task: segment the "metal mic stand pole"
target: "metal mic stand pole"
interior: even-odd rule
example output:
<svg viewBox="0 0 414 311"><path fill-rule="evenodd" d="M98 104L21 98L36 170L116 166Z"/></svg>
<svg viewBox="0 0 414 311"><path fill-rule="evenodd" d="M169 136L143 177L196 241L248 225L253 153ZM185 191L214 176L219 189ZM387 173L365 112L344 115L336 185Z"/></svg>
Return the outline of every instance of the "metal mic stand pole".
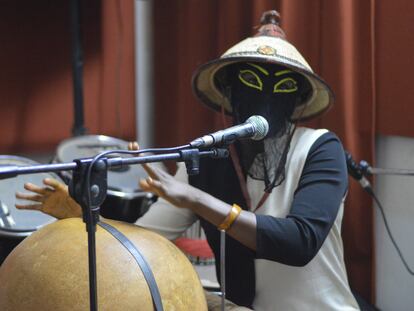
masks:
<svg viewBox="0 0 414 311"><path fill-rule="evenodd" d="M367 192L372 196L374 196L373 190L370 181L366 177L369 175L395 175L410 176L414 176L414 170L402 169L379 168L375 168L371 167L367 161L363 160L360 161L359 164L354 161L352 157L349 153L346 153L348 172L351 176L359 182L363 189Z"/></svg>
<svg viewBox="0 0 414 311"><path fill-rule="evenodd" d="M374 192L370 183L365 176L370 175L391 175L410 176L414 176L414 170L404 169L380 168L375 168L371 167L367 161L363 160L358 164L353 160L349 153L346 153L347 162L348 168L350 175L356 179L360 183L363 188L374 200L378 207L384 222L385 228L395 249L403 264L407 270L410 275L414 275L414 271L410 268L394 238L389 227L388 222L385 215L384 209L379 200Z"/></svg>
<svg viewBox="0 0 414 311"><path fill-rule="evenodd" d="M90 178L88 181L88 169L92 163L79 160L73 161L77 164L77 168L73 172L73 176L69 188L69 193L82 208L82 216L85 223L88 237L88 251L89 273L89 283L90 311L98 311L97 289L96 256L96 226L99 220L99 215L100 205L104 202L107 191L107 171L108 167L106 158L97 161L92 168Z"/></svg>
<svg viewBox="0 0 414 311"><path fill-rule="evenodd" d="M226 247L225 243L226 239L226 234L225 230L220 230L220 276L221 304L221 311L225 311L226 288L226 279L225 275L226 271L225 266L225 262L226 258L225 253Z"/></svg>
<svg viewBox="0 0 414 311"><path fill-rule="evenodd" d="M410 176L414 176L414 170L404 169L381 168L379 168L371 167L367 161L363 160L361 160L359 164L359 168L364 175L399 175Z"/></svg>

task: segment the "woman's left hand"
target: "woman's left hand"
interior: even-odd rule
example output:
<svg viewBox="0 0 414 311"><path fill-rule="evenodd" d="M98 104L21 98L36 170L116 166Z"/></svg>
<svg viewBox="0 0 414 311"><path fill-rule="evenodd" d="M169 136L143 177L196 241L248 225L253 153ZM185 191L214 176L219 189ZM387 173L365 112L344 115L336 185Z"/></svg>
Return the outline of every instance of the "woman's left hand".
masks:
<svg viewBox="0 0 414 311"><path fill-rule="evenodd" d="M172 176L166 172L156 167L146 164L143 165L143 166L149 176L145 179L140 180L140 186L142 190L154 193L158 196L163 198L172 204L177 207L190 208L192 204L196 202L199 195L199 190L185 183L178 181Z"/></svg>
<svg viewBox="0 0 414 311"><path fill-rule="evenodd" d="M205 220L216 226L222 224L230 212L232 207L228 204L213 196L186 183L178 181L172 176L156 167L145 164L143 166L150 177L140 181L141 190L151 192L164 199L176 207L187 208ZM242 211L235 221L231 228L227 232L234 238L252 250L256 250L256 218L254 214L250 212Z"/></svg>
<svg viewBox="0 0 414 311"><path fill-rule="evenodd" d="M197 193L198 190L185 183L179 182L172 176L166 172L156 167L149 164L144 164L141 166L146 170L148 177L139 181L141 189L144 191L151 192L158 196L163 198L177 207L190 207L191 203L191 195ZM139 146L137 142L131 142L127 145L129 150L139 150Z"/></svg>

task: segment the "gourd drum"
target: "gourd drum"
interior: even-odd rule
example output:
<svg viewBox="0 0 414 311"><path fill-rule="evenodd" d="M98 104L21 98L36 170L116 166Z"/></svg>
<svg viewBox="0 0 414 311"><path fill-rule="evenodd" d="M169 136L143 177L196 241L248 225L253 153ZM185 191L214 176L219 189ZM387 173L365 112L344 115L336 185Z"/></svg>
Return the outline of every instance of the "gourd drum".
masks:
<svg viewBox="0 0 414 311"><path fill-rule="evenodd" d="M89 310L89 290L87 236L84 223L78 218L70 218L50 224L35 232L18 245L8 257L0 268L0 311L49 310L57 311L62 310ZM126 236L136 247L147 261L155 278L161 297L164 310L207 310L204 293L197 274L191 264L178 248L164 238L152 232L133 225L115 221L104 220ZM134 258L122 244L108 232L97 225L96 241L98 310L153 310L152 297L144 276Z"/></svg>

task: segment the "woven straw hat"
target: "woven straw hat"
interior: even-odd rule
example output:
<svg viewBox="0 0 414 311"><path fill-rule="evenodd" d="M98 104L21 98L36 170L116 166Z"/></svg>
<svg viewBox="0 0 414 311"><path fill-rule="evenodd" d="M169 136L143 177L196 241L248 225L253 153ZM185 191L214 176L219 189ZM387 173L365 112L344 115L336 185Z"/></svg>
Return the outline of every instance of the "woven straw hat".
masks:
<svg viewBox="0 0 414 311"><path fill-rule="evenodd" d="M217 84L217 79L216 75L223 67L240 62L258 62L281 65L304 76L309 82L312 88L312 93L303 100L301 104L297 106L292 116L292 120L297 121L310 119L320 114L328 109L334 103L334 97L333 93L327 84L319 77L315 74L309 65L296 48L285 39L285 34L279 25L280 17L276 11L269 11L264 13L261 19L261 26L257 34L242 41L229 49L219 58L200 66L195 72L193 76L192 84L195 95L204 103L215 110L219 111L222 106L227 114L232 114L232 107L230 101L220 90Z"/></svg>

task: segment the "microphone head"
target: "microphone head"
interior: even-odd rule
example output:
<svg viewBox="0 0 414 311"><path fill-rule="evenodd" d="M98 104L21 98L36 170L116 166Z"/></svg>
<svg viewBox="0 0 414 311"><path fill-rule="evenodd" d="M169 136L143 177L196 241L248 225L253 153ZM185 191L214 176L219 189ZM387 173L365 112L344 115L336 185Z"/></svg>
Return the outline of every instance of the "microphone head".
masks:
<svg viewBox="0 0 414 311"><path fill-rule="evenodd" d="M265 138L269 130L269 125L267 121L264 117L256 115L249 117L246 121L246 123L249 123L253 125L255 133L251 138L251 139L256 140L261 140Z"/></svg>

